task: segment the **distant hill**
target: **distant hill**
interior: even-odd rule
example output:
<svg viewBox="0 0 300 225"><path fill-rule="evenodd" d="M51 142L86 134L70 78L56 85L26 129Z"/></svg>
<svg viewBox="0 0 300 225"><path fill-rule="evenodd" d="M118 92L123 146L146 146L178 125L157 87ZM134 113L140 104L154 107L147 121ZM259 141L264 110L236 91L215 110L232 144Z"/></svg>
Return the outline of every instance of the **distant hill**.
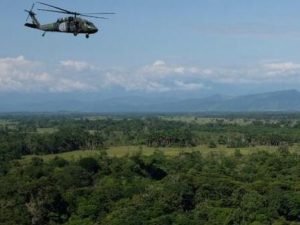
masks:
<svg viewBox="0 0 300 225"><path fill-rule="evenodd" d="M0 106L0 112L56 112L61 111L84 112L97 112L101 113L116 112L189 112L222 111L239 112L262 111L300 111L300 92L295 90L289 90L285 91L281 91L241 96L228 96L216 95L204 98L198 98L194 95L193 98L182 100L158 97L139 97L141 96L129 97L111 98L98 100L94 98L92 99L87 98L73 99L71 95L67 98L62 98L58 96L45 98L41 97L35 98L15 96L8 99L0 96L1 105Z"/></svg>
<svg viewBox="0 0 300 225"><path fill-rule="evenodd" d="M192 99L181 101L171 106L172 111L186 111L190 112L205 111L254 111L300 111L300 92L293 90L286 91L279 91L275 92L263 93L252 95L232 97L214 96L209 98L199 99Z"/></svg>

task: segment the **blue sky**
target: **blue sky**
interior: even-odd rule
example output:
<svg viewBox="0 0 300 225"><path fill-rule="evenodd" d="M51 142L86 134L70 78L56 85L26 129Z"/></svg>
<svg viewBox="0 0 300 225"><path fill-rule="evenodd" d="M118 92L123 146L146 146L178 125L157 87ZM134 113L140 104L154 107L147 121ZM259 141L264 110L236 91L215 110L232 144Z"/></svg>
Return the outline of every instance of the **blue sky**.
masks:
<svg viewBox="0 0 300 225"><path fill-rule="evenodd" d="M33 1L1 0L0 5L2 10L0 24L1 28L0 57L0 92L31 92L68 93L89 92L130 94L150 95L154 93L165 95L174 93L184 96L200 96L214 94L240 94L287 89L298 89L300 82L300 2L293 0L190 0L183 1L175 0L91 0L87 1L81 0L73 1L44 0L45 3L53 4L67 9L85 12L96 11L114 11L116 15L109 16L109 20L91 20L100 28L101 32L86 40L84 36L75 37L68 34L48 33L44 38L39 31L27 29L23 25L27 15L23 10L30 7ZM41 23L48 23L56 20L61 15L42 12L38 12L38 17Z"/></svg>

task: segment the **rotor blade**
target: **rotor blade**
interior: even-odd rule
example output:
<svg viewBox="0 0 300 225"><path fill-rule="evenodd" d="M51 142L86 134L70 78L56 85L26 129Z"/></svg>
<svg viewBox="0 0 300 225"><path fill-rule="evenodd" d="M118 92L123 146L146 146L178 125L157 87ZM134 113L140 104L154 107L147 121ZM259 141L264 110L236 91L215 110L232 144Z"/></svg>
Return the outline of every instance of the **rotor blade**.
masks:
<svg viewBox="0 0 300 225"><path fill-rule="evenodd" d="M71 12L66 12L53 10L41 9L37 9L41 11L51 12L65 14L69 14L74 15L87 17L94 18L105 19L109 19L104 17L100 17L89 15L87 15L79 13L73 12L75 13Z"/></svg>
<svg viewBox="0 0 300 225"><path fill-rule="evenodd" d="M66 10L62 8L57 7L55 6L40 2L37 2L37 3L50 7L63 11L69 13L73 13L73 12Z"/></svg>
<svg viewBox="0 0 300 225"><path fill-rule="evenodd" d="M26 21L27 22L30 16L30 14L29 13L32 12L33 8L34 8L35 4L33 3L31 8L30 11L26 10L24 11L28 12L28 14Z"/></svg>
<svg viewBox="0 0 300 225"><path fill-rule="evenodd" d="M94 18L103 19L107 19L109 18L103 17L102 17L87 15L78 13L77 15L85 17Z"/></svg>
<svg viewBox="0 0 300 225"><path fill-rule="evenodd" d="M30 16L29 13L30 12L26 10L24 11L28 12L28 17L27 15L26 22L27 22Z"/></svg>
<svg viewBox="0 0 300 225"><path fill-rule="evenodd" d="M52 10L42 9L37 9L40 11L52 12L66 14L72 14L74 13L61 11L56 10Z"/></svg>
<svg viewBox="0 0 300 225"><path fill-rule="evenodd" d="M108 15L117 14L113 12L103 12L101 13L84 13L82 14L89 15L102 15L100 14L104 15Z"/></svg>
<svg viewBox="0 0 300 225"><path fill-rule="evenodd" d="M32 11L35 5L35 3L33 3L30 11Z"/></svg>

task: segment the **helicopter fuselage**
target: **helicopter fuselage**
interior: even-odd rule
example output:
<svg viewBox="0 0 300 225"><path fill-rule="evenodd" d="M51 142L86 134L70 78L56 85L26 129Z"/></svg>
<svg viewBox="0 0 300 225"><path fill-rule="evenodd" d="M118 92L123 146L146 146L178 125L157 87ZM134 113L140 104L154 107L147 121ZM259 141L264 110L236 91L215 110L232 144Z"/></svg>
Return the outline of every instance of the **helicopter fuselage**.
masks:
<svg viewBox="0 0 300 225"><path fill-rule="evenodd" d="M85 34L93 34L97 32L98 32L98 28L91 22L87 20L83 19L79 17L65 17L67 18L62 18L57 20L56 22L42 25L32 24L26 23L25 26L32 28L41 30L45 32L57 32L72 33L75 35L82 33Z"/></svg>

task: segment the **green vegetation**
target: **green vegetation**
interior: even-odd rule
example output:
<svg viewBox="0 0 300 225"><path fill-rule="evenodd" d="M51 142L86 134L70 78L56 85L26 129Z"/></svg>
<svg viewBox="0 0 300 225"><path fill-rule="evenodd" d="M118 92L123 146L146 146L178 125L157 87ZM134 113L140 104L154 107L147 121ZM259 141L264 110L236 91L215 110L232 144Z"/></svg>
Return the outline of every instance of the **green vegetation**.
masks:
<svg viewBox="0 0 300 225"><path fill-rule="evenodd" d="M80 224L103 225L144 224L148 225L221 224L235 225L274 224L291 225L300 223L300 120L297 114L282 115L276 114L231 115L210 116L190 115L150 116L54 115L3 115L0 124L0 225L28 224L71 225Z"/></svg>
<svg viewBox="0 0 300 225"><path fill-rule="evenodd" d="M260 224L299 224L300 194L299 169L300 159L298 155L284 152L270 153L262 151L246 155L236 153L229 156L217 152L203 156L200 152L182 153L172 157L164 156L161 151L155 151L150 157L137 154L127 157L111 158L104 153L75 160L67 160L60 157L55 157L46 161L41 158L33 157L25 165L14 161L4 175L0 176L0 197L1 201L0 218L0 224L133 224Z"/></svg>
<svg viewBox="0 0 300 225"><path fill-rule="evenodd" d="M19 162L30 162L33 157L38 157L46 161L52 160L57 157L62 158L69 161L75 161L85 157L97 157L104 152L110 157L125 157L132 156L138 154L145 156L150 156L157 152L162 152L160 153L167 157L172 157L177 156L184 153L201 153L202 155L217 154L222 154L227 156L231 156L235 154L237 150L243 155L246 155L263 151L270 153L274 153L278 152L279 148L272 146L262 146L248 147L239 149L235 148L229 148L225 146L220 146L220 145L216 148L211 148L207 146L200 146L189 148L173 148L175 147L156 148L144 146L125 146L111 147L102 151L88 150L80 150L68 152L54 154L42 155L32 155L24 156ZM300 146L295 145L288 148L290 153L300 154Z"/></svg>

